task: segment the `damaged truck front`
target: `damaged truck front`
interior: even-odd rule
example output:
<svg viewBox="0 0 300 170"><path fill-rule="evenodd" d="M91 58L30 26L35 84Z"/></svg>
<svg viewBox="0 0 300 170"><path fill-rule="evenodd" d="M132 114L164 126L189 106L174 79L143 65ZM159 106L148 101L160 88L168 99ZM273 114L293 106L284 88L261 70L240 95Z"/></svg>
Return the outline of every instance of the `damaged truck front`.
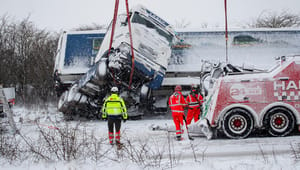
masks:
<svg viewBox="0 0 300 170"><path fill-rule="evenodd" d="M60 97L58 105L58 109L66 115L71 116L78 115L90 117L100 116L99 109L102 105L103 99L107 94L112 86L118 86L122 97L124 98L129 109L129 116L135 117L144 114L136 109L142 109L147 102L150 95L151 91L157 89L161 86L171 54L171 46L174 42L176 38L174 32L168 23L163 20L147 9L141 6L137 6L130 11L130 18L132 33L134 56L134 67L133 67L127 15L118 15L111 49L109 51L112 27L112 23L109 27L101 44L100 48L95 57L87 57L89 61L84 60L85 63L94 63L89 66L86 73L82 76L74 76L74 71L70 72L62 72L58 63L62 63L65 61L64 57L57 59L56 64L54 77L57 85L56 88ZM68 80L71 76L73 80L72 85ZM90 39L96 39L92 35ZM132 80L130 77L133 72ZM64 63L59 65L64 66Z"/></svg>

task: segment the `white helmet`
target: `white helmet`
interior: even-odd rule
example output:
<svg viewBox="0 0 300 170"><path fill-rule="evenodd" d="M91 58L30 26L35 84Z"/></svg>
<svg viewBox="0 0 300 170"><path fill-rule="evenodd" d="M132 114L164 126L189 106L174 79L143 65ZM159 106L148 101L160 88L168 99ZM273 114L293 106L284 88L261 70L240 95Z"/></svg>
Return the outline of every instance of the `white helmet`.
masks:
<svg viewBox="0 0 300 170"><path fill-rule="evenodd" d="M112 87L111 90L111 92L116 93L118 92L118 88L116 87Z"/></svg>

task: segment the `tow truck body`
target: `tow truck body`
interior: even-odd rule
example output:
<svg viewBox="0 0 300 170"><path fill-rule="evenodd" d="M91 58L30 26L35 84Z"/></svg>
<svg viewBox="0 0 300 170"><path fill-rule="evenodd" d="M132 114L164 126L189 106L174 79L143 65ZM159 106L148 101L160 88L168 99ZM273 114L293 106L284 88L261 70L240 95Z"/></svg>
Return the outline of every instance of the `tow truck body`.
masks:
<svg viewBox="0 0 300 170"><path fill-rule="evenodd" d="M203 132L208 132L207 130L216 134L216 132L223 132L228 138L245 138L252 133L254 129L265 129L271 136L285 136L291 133L294 129L296 127L300 125L300 79L299 75L300 71L300 56L286 57L282 56L273 68L266 72L237 75L228 75L217 80L212 90L206 98L202 122L199 124L204 128Z"/></svg>

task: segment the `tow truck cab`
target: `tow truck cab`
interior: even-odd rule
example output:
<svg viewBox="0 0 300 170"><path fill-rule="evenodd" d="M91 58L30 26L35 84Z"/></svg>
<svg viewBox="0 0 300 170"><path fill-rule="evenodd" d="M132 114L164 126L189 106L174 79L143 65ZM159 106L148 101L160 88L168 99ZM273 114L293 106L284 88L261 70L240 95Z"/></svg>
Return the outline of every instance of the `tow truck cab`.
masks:
<svg viewBox="0 0 300 170"><path fill-rule="evenodd" d="M291 57L281 57L276 66L265 72L249 74L235 75L229 75L218 79L212 91L206 99L204 112L203 115L213 129L224 132L227 137L232 138L245 138L255 129L266 129L271 136L285 136L291 133L295 127L300 125L300 75L300 56L293 56Z"/></svg>

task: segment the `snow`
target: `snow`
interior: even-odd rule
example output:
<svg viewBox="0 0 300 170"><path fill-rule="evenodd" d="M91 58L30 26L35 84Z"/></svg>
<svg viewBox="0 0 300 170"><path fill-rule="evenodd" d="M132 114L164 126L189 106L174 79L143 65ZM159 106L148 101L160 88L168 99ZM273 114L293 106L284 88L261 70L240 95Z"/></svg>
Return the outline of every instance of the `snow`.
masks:
<svg viewBox="0 0 300 170"><path fill-rule="evenodd" d="M251 32L255 31L259 32L266 31L264 32L273 31L278 31L282 32L289 31L300 31L300 29L299 28L295 28L291 27L289 28L231 28L227 31L235 32L233 31L245 31L243 32L251 31ZM176 32L217 32L224 33L224 28L191 28L178 28L177 27Z"/></svg>
<svg viewBox="0 0 300 170"><path fill-rule="evenodd" d="M244 29L240 30L230 30L228 42L228 62L236 66L252 66L253 68L265 70L276 64L275 57L291 55L300 53L299 42L299 29ZM174 65L169 65L167 70L195 70L197 71L201 69L201 61L206 60L210 61L213 60L222 62L226 62L226 42L224 36L224 29L223 32L217 30L213 31L203 30L180 30L183 31L189 31L187 32L181 32L180 37L184 39L185 42L191 45L191 48L183 51L183 62L182 66ZM233 41L234 37L239 35L249 35L261 41L261 43L245 45L234 45Z"/></svg>
<svg viewBox="0 0 300 170"><path fill-rule="evenodd" d="M169 85L178 85L176 84L184 85L199 84L200 82L200 77L173 77L175 78L171 77L168 77L164 78L162 85L166 86Z"/></svg>
<svg viewBox="0 0 300 170"><path fill-rule="evenodd" d="M184 134L184 141L175 141L174 124L170 115L162 116L144 117L143 120L130 120L122 124L121 131L121 141L126 145L120 152L108 145L107 132L107 122L101 120L83 121L79 124L78 133L83 130L89 135L94 134L99 141L104 140L103 145L101 149L108 150L104 158L100 158L97 163L88 156L77 160L65 161L57 160L49 161L41 160L36 162L30 157L26 158L22 161L18 160L11 164L2 157L0 159L1 165L1 169L29 169L33 170L50 169L74 170L77 169L109 169L113 170L128 169L193 169L292 169L300 169L300 149L299 144L300 136L296 135L285 137L270 137L264 136L260 137L252 136L246 139L237 140L233 140L222 138L212 140L208 140L200 134L193 128L195 124L189 126L190 134L196 139L190 142ZM54 127L63 128L66 124L62 115L52 106L47 109L49 110L35 109L14 108L15 120L22 134L33 139L39 137L39 132L37 124L46 131L53 132L58 131ZM131 158L125 148L134 150L141 160L135 162ZM158 130L154 131L150 128L154 125L170 131ZM74 127L78 125L79 121L69 121L70 126ZM149 152L142 152L143 147L147 148ZM158 160L157 155L162 157ZM21 118L23 123L20 122Z"/></svg>

